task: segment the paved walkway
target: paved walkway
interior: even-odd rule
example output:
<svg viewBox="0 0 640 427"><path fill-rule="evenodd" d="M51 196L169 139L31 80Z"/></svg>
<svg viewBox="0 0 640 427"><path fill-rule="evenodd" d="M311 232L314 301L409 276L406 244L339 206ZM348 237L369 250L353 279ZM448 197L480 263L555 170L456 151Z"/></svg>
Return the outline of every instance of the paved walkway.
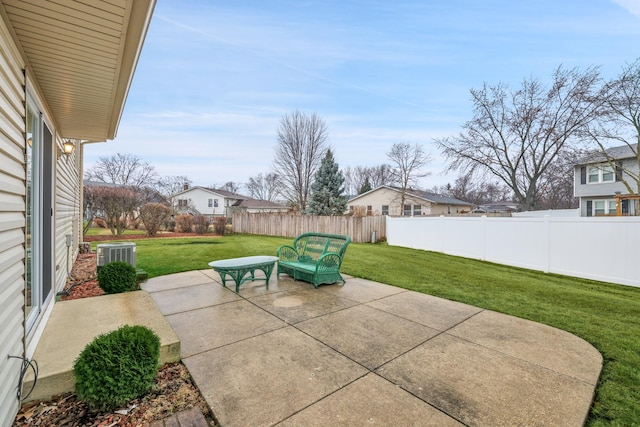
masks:
<svg viewBox="0 0 640 427"><path fill-rule="evenodd" d="M348 278L346 285L322 286L316 290L309 284L273 276L268 291L263 280L242 284L239 294L221 286L219 276L211 269L153 278L144 284L181 341L181 357L221 426L242 426L413 425L454 426L541 425L582 426L587 416L602 365L601 355L585 341L564 331L498 313L362 279Z"/></svg>

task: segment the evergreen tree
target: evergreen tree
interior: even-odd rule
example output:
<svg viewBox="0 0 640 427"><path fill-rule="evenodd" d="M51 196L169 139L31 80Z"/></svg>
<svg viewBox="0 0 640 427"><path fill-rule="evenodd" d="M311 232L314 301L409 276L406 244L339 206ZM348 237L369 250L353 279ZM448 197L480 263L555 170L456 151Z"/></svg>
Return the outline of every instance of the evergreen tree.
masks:
<svg viewBox="0 0 640 427"><path fill-rule="evenodd" d="M343 194L344 190L344 176L340 171L338 165L334 160L332 151L328 149L315 176L315 180L311 188L311 196L306 213L316 215L343 215L346 210L347 200Z"/></svg>
<svg viewBox="0 0 640 427"><path fill-rule="evenodd" d="M368 177L366 177L364 182L360 188L358 194L363 194L373 189L372 188L372 187Z"/></svg>

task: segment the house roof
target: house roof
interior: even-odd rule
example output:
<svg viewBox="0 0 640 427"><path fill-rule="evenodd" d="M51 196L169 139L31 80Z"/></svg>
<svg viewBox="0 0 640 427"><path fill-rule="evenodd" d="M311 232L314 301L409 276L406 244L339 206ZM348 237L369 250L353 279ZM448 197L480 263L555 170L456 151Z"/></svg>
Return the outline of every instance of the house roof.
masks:
<svg viewBox="0 0 640 427"><path fill-rule="evenodd" d="M473 206L473 204L455 198L421 190L407 189L407 194L427 201L431 203L438 204L465 206ZM383 185L350 199L349 202L384 188L398 192L403 191L399 187Z"/></svg>
<svg viewBox="0 0 640 427"><path fill-rule="evenodd" d="M635 158L638 151L638 144L624 145L610 148L605 150L606 155L599 151L594 152L586 155L578 161L577 165L596 163L606 161L608 158L620 160L619 159Z"/></svg>
<svg viewBox="0 0 640 427"><path fill-rule="evenodd" d="M417 197L427 200L432 203L438 204L453 205L467 206L471 206L474 204L467 202L463 201L452 197L441 195L435 193L417 190L408 190L408 193Z"/></svg>
<svg viewBox="0 0 640 427"><path fill-rule="evenodd" d="M126 99L155 4L155 0L128 0L92 1L59 0L55 1L29 0L0 0L0 14L12 29L15 40L27 65L27 74L35 77L37 88L45 98L62 137L90 142L106 141L115 137Z"/></svg>
<svg viewBox="0 0 640 427"><path fill-rule="evenodd" d="M237 206L244 207L254 209L288 209L286 206L276 203L264 200L260 200L248 198L240 201L233 206Z"/></svg>

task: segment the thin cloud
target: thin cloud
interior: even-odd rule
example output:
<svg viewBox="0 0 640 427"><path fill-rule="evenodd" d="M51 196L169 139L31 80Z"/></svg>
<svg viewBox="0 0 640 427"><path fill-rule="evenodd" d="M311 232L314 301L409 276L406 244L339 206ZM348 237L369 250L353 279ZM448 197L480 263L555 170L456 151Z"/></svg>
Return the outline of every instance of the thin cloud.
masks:
<svg viewBox="0 0 640 427"><path fill-rule="evenodd" d="M610 0L614 3L620 6L625 9L630 13L639 18L640 18L640 2L637 0Z"/></svg>

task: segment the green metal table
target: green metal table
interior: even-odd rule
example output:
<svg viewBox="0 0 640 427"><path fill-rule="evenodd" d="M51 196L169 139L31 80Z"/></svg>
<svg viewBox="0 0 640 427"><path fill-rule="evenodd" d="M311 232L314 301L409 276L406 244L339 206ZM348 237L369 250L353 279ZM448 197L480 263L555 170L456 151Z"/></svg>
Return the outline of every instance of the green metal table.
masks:
<svg viewBox="0 0 640 427"><path fill-rule="evenodd" d="M226 287L226 275L230 275L236 285L236 294L241 284L249 280L265 280L267 289L269 284L269 279L274 268L275 263L280 258L273 256L251 256L247 257L236 258L213 261L208 264L215 271L219 273L224 287ZM265 279L260 278L256 279L254 275L255 270L263 271L265 275ZM251 275L247 276L248 272Z"/></svg>

